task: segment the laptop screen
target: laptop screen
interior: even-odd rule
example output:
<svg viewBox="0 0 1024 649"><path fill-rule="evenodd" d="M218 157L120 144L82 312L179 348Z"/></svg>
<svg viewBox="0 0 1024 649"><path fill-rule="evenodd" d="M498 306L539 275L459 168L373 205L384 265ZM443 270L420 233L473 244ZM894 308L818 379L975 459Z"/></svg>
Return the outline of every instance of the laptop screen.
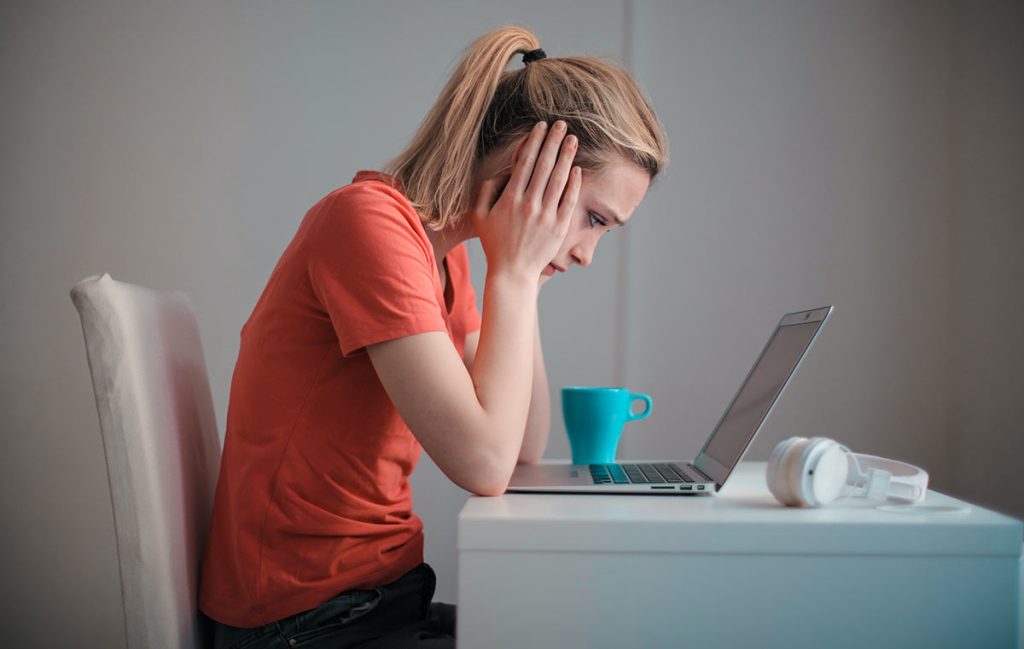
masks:
<svg viewBox="0 0 1024 649"><path fill-rule="evenodd" d="M807 322L779 325L736 396L703 449L701 454L707 456L726 470L721 477L712 475L716 482L722 483L735 466L784 388L823 322L823 318Z"/></svg>

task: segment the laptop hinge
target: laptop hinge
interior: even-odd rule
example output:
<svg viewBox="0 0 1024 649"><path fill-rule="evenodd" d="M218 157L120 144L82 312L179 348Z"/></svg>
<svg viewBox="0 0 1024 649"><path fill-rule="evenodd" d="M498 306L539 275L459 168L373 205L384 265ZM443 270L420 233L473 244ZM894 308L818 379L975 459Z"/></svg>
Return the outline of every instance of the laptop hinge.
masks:
<svg viewBox="0 0 1024 649"><path fill-rule="evenodd" d="M704 473L692 463L688 463L685 467L690 469L699 476L703 477L704 480L708 482L715 482L712 478L708 476Z"/></svg>

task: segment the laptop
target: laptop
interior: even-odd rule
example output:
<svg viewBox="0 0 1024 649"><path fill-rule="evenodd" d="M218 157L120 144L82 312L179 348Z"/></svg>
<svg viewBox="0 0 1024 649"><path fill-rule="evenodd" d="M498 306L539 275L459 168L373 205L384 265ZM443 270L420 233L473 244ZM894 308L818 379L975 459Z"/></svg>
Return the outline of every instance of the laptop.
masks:
<svg viewBox="0 0 1024 649"><path fill-rule="evenodd" d="M507 492L519 492L663 494L668 495L711 495L721 489L752 440L765 421L831 312L832 306L786 314L782 317L740 388L695 459L690 461L623 462L597 465L549 464L521 464L514 469Z"/></svg>

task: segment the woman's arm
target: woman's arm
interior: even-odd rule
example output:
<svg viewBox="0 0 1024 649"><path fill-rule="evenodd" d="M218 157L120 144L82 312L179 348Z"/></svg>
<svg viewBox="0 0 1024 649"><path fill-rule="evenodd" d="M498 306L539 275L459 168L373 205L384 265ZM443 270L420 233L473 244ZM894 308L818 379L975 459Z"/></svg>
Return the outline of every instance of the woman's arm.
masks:
<svg viewBox="0 0 1024 649"><path fill-rule="evenodd" d="M534 341L533 380L530 407L524 436L517 463L537 463L543 455L547 444L549 433L551 416L550 395L548 381L541 343L540 331L538 319Z"/></svg>
<svg viewBox="0 0 1024 649"><path fill-rule="evenodd" d="M535 337L532 393L526 427L518 458L518 463L537 463L544 454L549 436L551 415L549 386L543 354L538 320ZM479 339L479 331L468 334L466 338L464 360L468 368L472 366Z"/></svg>
<svg viewBox="0 0 1024 649"><path fill-rule="evenodd" d="M532 354L537 282L533 279L489 275L485 290L483 321L479 346L472 366L468 371L446 332L430 332L413 335L369 346L367 350L379 378L399 414L436 464L455 484L477 495L499 495L504 492L520 451L529 407L533 359Z"/></svg>

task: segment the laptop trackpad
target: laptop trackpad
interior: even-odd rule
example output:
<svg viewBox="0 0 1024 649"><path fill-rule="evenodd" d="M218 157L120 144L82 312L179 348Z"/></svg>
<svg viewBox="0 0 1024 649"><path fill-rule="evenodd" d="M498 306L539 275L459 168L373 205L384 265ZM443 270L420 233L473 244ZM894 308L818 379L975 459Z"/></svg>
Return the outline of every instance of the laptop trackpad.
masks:
<svg viewBox="0 0 1024 649"><path fill-rule="evenodd" d="M509 487L525 486L530 487L594 485L587 466L580 465L558 464L518 464L515 469L510 480Z"/></svg>

